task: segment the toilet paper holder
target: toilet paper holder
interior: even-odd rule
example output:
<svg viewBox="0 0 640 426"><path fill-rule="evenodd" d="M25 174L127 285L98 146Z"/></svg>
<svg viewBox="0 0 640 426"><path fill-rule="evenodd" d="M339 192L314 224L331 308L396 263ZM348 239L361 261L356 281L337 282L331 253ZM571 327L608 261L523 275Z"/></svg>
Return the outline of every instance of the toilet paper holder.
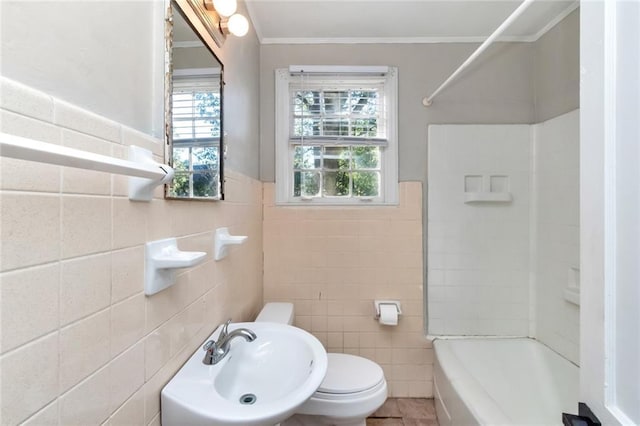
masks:
<svg viewBox="0 0 640 426"><path fill-rule="evenodd" d="M374 300L374 307L375 313L374 317L377 321L380 317L380 307L386 305L390 305L394 306L397 310L398 315L402 315L401 304L399 301L391 300Z"/></svg>

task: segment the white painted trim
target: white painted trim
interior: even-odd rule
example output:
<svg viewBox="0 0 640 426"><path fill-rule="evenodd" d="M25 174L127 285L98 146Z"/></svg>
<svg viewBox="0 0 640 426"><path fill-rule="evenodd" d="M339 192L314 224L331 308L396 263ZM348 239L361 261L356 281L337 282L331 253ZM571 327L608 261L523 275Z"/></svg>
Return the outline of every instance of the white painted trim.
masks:
<svg viewBox="0 0 640 426"><path fill-rule="evenodd" d="M398 119L398 112L399 108L398 101L398 69L395 67L389 67L389 71L386 75L385 90L385 99L389 102L386 108L388 113L387 128L387 139L389 142L382 159L384 193L384 204L399 204L399 190L398 167L399 158Z"/></svg>
<svg viewBox="0 0 640 426"><path fill-rule="evenodd" d="M635 140L635 131L630 132L625 122L624 107L630 107L628 100L633 98L636 92L631 83L632 78L624 72L626 64L635 62L639 56L637 52L638 42L632 43L621 42L625 37L625 19L636 16L632 25L637 26L640 15L636 15L640 8L629 15L620 10L622 1L611 1L604 4L604 74L604 102L606 106L604 120L604 174L605 180L604 235L605 254L604 265L604 280L605 298L604 302L605 340L605 386L604 401L606 409L622 425L637 423L637 419L632 420L618 403L620 394L637 392L636 389L623 388L618 383L618 379L631 373L617 363L622 358L630 358L628 348L638 343L637 324L621 323L619 312L628 309L617 292L626 285L627 277L619 263L619 238L624 241L623 235L633 231L622 217L626 201L624 193L625 181L619 180L620 174L619 170L624 170L633 157L623 154L629 149L625 147L633 137ZM624 345L620 341L620 336L628 335L628 328L632 329L633 338L625 340ZM637 393L632 398L637 400Z"/></svg>
<svg viewBox="0 0 640 426"><path fill-rule="evenodd" d="M389 144L382 156L382 165L381 172L383 179L382 196L369 200L356 197L343 200L328 198L321 198L309 200L294 199L290 195L292 191L291 172L293 161L289 143L289 86L291 75L290 68L275 69L275 134L276 156L275 179L276 188L275 201L277 205L311 206L343 205L344 206L397 205L399 198L398 163L398 131L397 127L398 105L398 71L396 67L387 67L384 86L385 98L389 103L387 107L388 114L387 133ZM322 66L317 68L326 72L327 70L344 69L345 67ZM353 73L359 67L350 67ZM377 69L380 67L367 67Z"/></svg>
<svg viewBox="0 0 640 426"><path fill-rule="evenodd" d="M282 142L289 139L289 108L288 89L290 74L288 69L283 68L275 70L275 152L276 161L275 168L275 203L278 204L288 202L287 188L291 186L288 166L290 162L289 145ZM284 162L286 166L278 166ZM277 188L285 188L281 191Z"/></svg>
<svg viewBox="0 0 640 426"><path fill-rule="evenodd" d="M603 424L615 426L619 424L605 406L605 352L604 301L605 292L604 277L605 240L604 233L605 178L604 169L604 145L605 131L604 127L605 111L604 86L607 76L605 72L604 17L604 1L585 1L582 5L580 13L580 66L581 70L580 95L580 266L581 274L580 315L580 400L586 403Z"/></svg>
<svg viewBox="0 0 640 426"><path fill-rule="evenodd" d="M316 73L339 74L352 73L369 74L373 73L382 74L389 72L389 66L360 66L348 65L344 66L340 65L333 65L329 66L325 65L289 65L289 73Z"/></svg>
<svg viewBox="0 0 640 426"><path fill-rule="evenodd" d="M487 37L479 36L463 36L461 37L363 37L344 37L308 38L263 38L260 44L425 44L448 43L482 43ZM510 36L499 37L498 42L531 42L535 41L532 37Z"/></svg>
<svg viewBox="0 0 640 426"><path fill-rule="evenodd" d="M604 346L604 405L606 410L613 415L611 405L615 407L616 375L615 355L616 349L616 247L616 122L617 104L616 100L617 74L616 1L604 2L604 90L604 130L603 147L604 179Z"/></svg>
<svg viewBox="0 0 640 426"><path fill-rule="evenodd" d="M529 182L529 263L528 285L529 305L529 338L537 338L537 272L538 250L538 220L537 209L539 197L538 190L538 153L540 128L541 122L530 126L529 147L529 159L530 163Z"/></svg>
<svg viewBox="0 0 640 426"><path fill-rule="evenodd" d="M581 13L581 191L581 268L586 272L582 274L581 299L581 381L581 400L585 401L604 425L635 424L617 405L616 381L620 374L631 374L626 371L618 372L616 351L624 350L635 342L617 343L616 334L624 330L618 322L616 292L620 285L617 267L617 238L630 231L619 227L618 214L625 210L619 210L617 194L619 187L617 166L633 157L622 157L625 142L625 116L619 108L625 108L625 99L634 97L634 92L625 81L631 77L619 71L625 68L625 60L635 61L637 43L620 43L619 37L626 37L617 18L630 16L635 27L640 23L640 16L624 15L617 9L623 2L613 1L583 2Z"/></svg>

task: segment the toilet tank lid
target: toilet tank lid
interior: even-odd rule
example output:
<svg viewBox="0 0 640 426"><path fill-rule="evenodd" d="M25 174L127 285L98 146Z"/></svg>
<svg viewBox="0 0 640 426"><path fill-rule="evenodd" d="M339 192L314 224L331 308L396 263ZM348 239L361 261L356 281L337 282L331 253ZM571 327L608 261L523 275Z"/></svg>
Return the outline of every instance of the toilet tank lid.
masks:
<svg viewBox="0 0 640 426"><path fill-rule="evenodd" d="M291 325L293 323L294 315L294 306L292 303L282 302L270 302L265 305L255 320L257 322L273 322L287 324Z"/></svg>

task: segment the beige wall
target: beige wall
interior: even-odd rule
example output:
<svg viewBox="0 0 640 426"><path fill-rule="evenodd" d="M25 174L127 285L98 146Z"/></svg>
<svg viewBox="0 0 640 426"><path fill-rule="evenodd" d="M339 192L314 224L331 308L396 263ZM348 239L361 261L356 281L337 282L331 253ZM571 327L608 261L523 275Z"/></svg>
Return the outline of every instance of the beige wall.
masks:
<svg viewBox="0 0 640 426"><path fill-rule="evenodd" d="M532 83L533 61L533 43L498 43L491 47L466 73L439 96L431 107L425 108L422 104L422 99L436 89L476 48L478 44L442 43L438 44L371 44L349 45L262 45L260 51L261 177L262 181L273 182L275 178L274 105L275 75L274 70L292 65L390 65L398 67L398 103L399 181L426 180L427 128L429 124L444 123L448 124L463 123L531 123L534 118Z"/></svg>
<svg viewBox="0 0 640 426"><path fill-rule="evenodd" d="M258 108L254 101L258 94L258 41L253 33L242 39L230 37L217 54L225 64L225 125L229 135L229 155L226 171L226 199L223 203L164 201L160 189L151 203L129 202L125 177L0 158L0 367L1 373L0 424L58 424L71 425L106 424L117 425L160 424L160 390L219 323L231 316L235 321L252 319L262 304L262 186L258 178ZM163 134L163 2L107 3L84 8L79 2L54 2L2 2L2 81L0 100L0 131L116 157L124 157L127 144L136 144L152 149L161 162L165 144L151 135ZM147 298L143 293L144 242L177 236L180 249L208 251L205 263L180 273L176 286ZM232 232L249 236L248 242L234 249L229 257L219 262L212 260L213 232L219 226L229 226Z"/></svg>
<svg viewBox="0 0 640 426"><path fill-rule="evenodd" d="M393 207L348 208L332 207L279 207L274 205L274 184L264 183L264 301L290 301L296 305L295 325L312 332L330 352L352 353L374 360L382 366L389 384L391 395L399 397L421 397L432 396L432 348L423 331L422 189L420 182L405 182L400 185L400 205ZM401 301L404 313L396 327L383 326L374 320L373 299L396 299Z"/></svg>
<svg viewBox="0 0 640 426"><path fill-rule="evenodd" d="M227 153L225 160L225 166L255 179L260 179L260 130L259 126L261 115L259 100L260 92L259 86L260 80L259 68L260 48L254 28L250 25L249 33L241 38L231 36L227 37L223 49L213 47L215 52L224 65L224 128ZM238 1L238 11L245 16L249 16L243 1Z"/></svg>
<svg viewBox="0 0 640 426"><path fill-rule="evenodd" d="M394 208L350 209L275 207L273 203L273 184L265 183L264 231L265 253L264 300L290 300L295 302L297 310L296 323L312 332L322 340L330 351L356 353L375 360L383 365L394 396L431 396L431 352L423 337L423 323L414 318L391 330L381 328L371 318L371 300L381 296L402 298L408 288L412 306L423 303L422 285L426 280L416 275L422 268L423 238L400 246L402 250L411 246L410 252L396 251L397 245L380 221L405 223ZM476 48L477 44L365 45L262 45L260 59L261 151L260 176L264 182L273 182L275 177L274 104L274 70L291 65L310 64L339 65L395 65L399 70L399 176L403 190L413 195L401 202L400 211L409 199L418 215L415 231L426 222L426 201L422 202L427 186L427 129L430 124L496 124L535 123L538 117L560 113L577 104L578 92L575 82L578 77L576 10L535 43L499 43L494 45L469 69L437 98L431 108L421 105L422 98L430 93ZM412 327L413 336L405 341L403 327ZM404 273L414 274L408 287L404 285ZM396 261L407 262L404 269L396 270ZM370 227L366 224L371 217L377 225Z"/></svg>
<svg viewBox="0 0 640 426"><path fill-rule="evenodd" d="M455 81L438 96L430 108L422 106L422 98L430 94L479 46L474 43L407 44L303 45L262 45L260 49L260 176L263 181L271 182L275 181L275 150L274 111L275 69L296 65L392 65L398 67L399 85L398 99L399 181L421 180L426 182L427 129L430 124L531 124L553 117L577 108L579 96L579 10L575 10L534 43L495 43Z"/></svg>
<svg viewBox="0 0 640 426"><path fill-rule="evenodd" d="M332 350L357 353L381 362L395 396L430 396L432 354L422 330L422 190L419 182L403 182L400 207L363 209L302 209L273 207L273 184L262 185L254 179L273 180L273 68L294 64L388 64L400 66L400 180L426 181L426 129L429 123L532 122L535 117L531 44L497 44L460 80L443 93L432 108L426 110L420 103L476 46L471 44L321 46L259 46L252 29L245 39L230 37L222 48L213 48L225 67L225 128L229 147L226 201L222 203L165 201L158 197L150 203L134 203L127 200L125 178L1 158L0 217L0 314L1 424L27 423L94 424L159 424L159 390L218 323L230 315L235 320L251 319L263 301L261 267L264 211L265 300L294 300L300 325L311 330ZM15 2L2 2L2 73L43 92L3 79L0 100L1 131L120 157L128 144L141 144L162 155L162 142L146 135L162 133L162 9L144 2L118 3L118 15L96 7L78 9L79 2ZM211 252L212 231L218 226L231 226L232 232L249 235L249 243L235 249L229 258L217 263L209 257L203 265L181 273L178 285L147 299L142 293L143 243L163 237L178 237L181 248ZM401 298L405 312L398 327L387 331L372 320L371 299L385 296ZM298 254L303 249L313 254L314 265L326 265L311 276L305 266L288 269L309 259ZM136 38L112 31L113 26L135 28ZM290 219L301 238L286 238L278 232L290 232ZM93 37L85 37L90 26Z"/></svg>
<svg viewBox="0 0 640 426"><path fill-rule="evenodd" d="M146 133L160 138L163 133L164 8L163 1L145 0L131 2L113 1L88 2L76 1L33 1L7 0L0 3L2 75L30 86Z"/></svg>
<svg viewBox="0 0 640 426"><path fill-rule="evenodd" d="M227 174L229 197L225 202L164 201L161 188L151 203L128 201L126 177L10 159L0 158L1 177L0 264L1 325L0 360L2 395L0 424L13 425L29 418L34 424L86 425L91 424L159 424L159 391L218 324L230 316L236 321L252 319L262 305L262 183L234 172ZM162 142L3 78L0 131L121 158L128 144L145 146L162 155ZM175 236L181 249L209 252L204 264L180 272L176 285L149 298L143 294L144 242ZM250 236L247 243L233 250L229 257L216 263L212 258L213 232L219 226L229 226L231 232Z"/></svg>
<svg viewBox="0 0 640 426"><path fill-rule="evenodd" d="M172 53L173 67L174 70L197 68L206 68L215 69L219 73L220 69L220 65L206 47L202 46L203 47L174 48Z"/></svg>
<svg viewBox="0 0 640 426"><path fill-rule="evenodd" d="M155 137L164 137L164 1L153 0L84 2L59 0L49 1L37 1L5 0L0 3L1 71L2 75ZM254 31L251 27L249 34L242 38L228 37L223 48L211 47L224 65L225 77L225 106L224 127L228 149L226 166L255 179L259 177L259 44ZM239 2L239 11L248 16L243 2Z"/></svg>
<svg viewBox="0 0 640 426"><path fill-rule="evenodd" d="M577 9L535 42L534 79L535 113L535 122L537 123L547 120L576 109L579 107L580 61L580 11Z"/></svg>

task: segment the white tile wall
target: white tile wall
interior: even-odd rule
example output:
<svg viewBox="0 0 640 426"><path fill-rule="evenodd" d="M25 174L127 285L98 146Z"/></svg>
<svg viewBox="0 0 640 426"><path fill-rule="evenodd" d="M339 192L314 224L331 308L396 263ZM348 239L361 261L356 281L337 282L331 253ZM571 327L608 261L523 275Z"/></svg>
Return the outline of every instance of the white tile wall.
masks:
<svg viewBox="0 0 640 426"><path fill-rule="evenodd" d="M575 110L535 126L535 161L536 165L535 178L536 192L537 262L535 266L536 284L536 320L537 338L573 362L579 363L579 307L566 301L563 294L569 280L570 268L579 266L579 111Z"/></svg>
<svg viewBox="0 0 640 426"><path fill-rule="evenodd" d="M428 299L429 333L435 335L510 335L527 336L529 331L529 271L530 125L435 125L429 127L428 192ZM508 184L514 200L510 203L464 204L465 179L467 175L484 176L484 191L489 191L490 175L508 176Z"/></svg>
<svg viewBox="0 0 640 426"><path fill-rule="evenodd" d="M0 370L1 374L0 425L28 424L33 425L135 425L160 423L160 390L219 323L230 316L237 321L252 319L262 305L262 183L230 171L226 176L229 187L227 201L217 203L165 201L160 190L149 204L128 201L125 177L4 158L0 158ZM12 81L0 77L0 131L123 158L127 144L146 146L162 157L162 142ZM181 249L213 252L213 231L220 226L229 226L232 232L250 236L247 243L234 249L230 257L218 263L209 256L203 265L180 272L177 285L150 298L143 295L144 242L161 238L178 237Z"/></svg>
<svg viewBox="0 0 640 426"><path fill-rule="evenodd" d="M572 268L579 267L579 114L577 110L536 125L481 126L465 125L430 127L429 148L428 278L429 330L431 334L490 335L532 335L575 363L579 363L579 307L566 301L564 295ZM468 205L461 201L465 175L482 175L501 174L508 176L514 202L504 205Z"/></svg>

